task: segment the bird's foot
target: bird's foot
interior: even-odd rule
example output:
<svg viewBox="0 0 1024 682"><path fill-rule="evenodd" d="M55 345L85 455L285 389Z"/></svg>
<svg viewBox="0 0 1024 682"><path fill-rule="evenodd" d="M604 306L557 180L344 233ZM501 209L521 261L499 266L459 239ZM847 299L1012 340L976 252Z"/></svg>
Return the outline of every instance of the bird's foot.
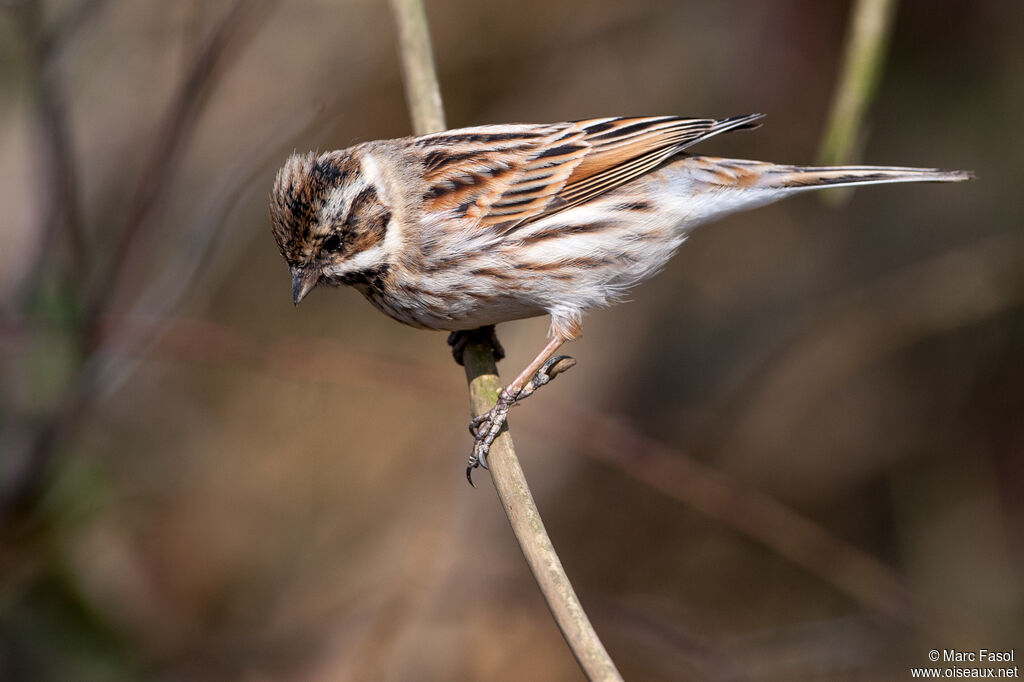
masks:
<svg viewBox="0 0 1024 682"><path fill-rule="evenodd" d="M466 476L472 486L472 471L479 466L487 470L487 458L491 446L507 422L507 415L510 407L533 394L538 388L548 383L559 374L573 367L576 361L568 356L556 356L546 361L525 386L513 395L508 386L502 390L494 407L487 412L473 418L469 425L469 429L475 440L472 453L467 463Z"/></svg>
<svg viewBox="0 0 1024 682"><path fill-rule="evenodd" d="M453 357L458 365L464 365L463 356L465 348L471 341L483 339L492 346L495 363L505 358L505 352L496 335L494 324L476 329L451 332L448 337L447 342L451 347Z"/></svg>

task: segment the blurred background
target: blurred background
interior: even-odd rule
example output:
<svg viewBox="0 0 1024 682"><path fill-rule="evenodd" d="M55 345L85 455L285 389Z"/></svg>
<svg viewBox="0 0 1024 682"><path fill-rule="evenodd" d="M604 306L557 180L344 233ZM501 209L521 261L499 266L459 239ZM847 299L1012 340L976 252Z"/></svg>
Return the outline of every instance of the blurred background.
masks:
<svg viewBox="0 0 1024 682"><path fill-rule="evenodd" d="M377 313L355 291L319 289L293 309L288 273L270 234L265 201L276 169L292 150L327 149L410 133L389 7L369 0L51 0L0 1L0 604L0 680L582 680L532 580L485 474L466 486L468 400L463 371L451 361L444 334L408 329ZM856 156L866 163L974 169L975 183L861 188L839 208L807 195L698 230L661 276L632 291L632 302L590 315L570 352L580 364L511 414L517 448L554 542L599 633L627 680L902 680L936 648L1005 649L1024 644L1024 241L1020 179L1024 23L1015 2L906 0L897 8L888 57ZM805 164L817 157L840 67L851 5L808 0L435 2L427 3L449 126L668 113L709 117L764 111L764 128L714 139L699 152ZM505 377L514 375L544 343L545 319L501 325Z"/></svg>

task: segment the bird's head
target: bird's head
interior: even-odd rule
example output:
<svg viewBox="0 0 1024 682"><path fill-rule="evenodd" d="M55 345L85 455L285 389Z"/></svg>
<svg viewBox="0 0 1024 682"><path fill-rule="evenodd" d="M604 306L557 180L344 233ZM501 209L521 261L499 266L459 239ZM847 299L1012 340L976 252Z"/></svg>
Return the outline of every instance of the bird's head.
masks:
<svg viewBox="0 0 1024 682"><path fill-rule="evenodd" d="M272 230L279 249L291 271L293 303L298 304L318 283L351 284L359 282L367 273L387 264L387 255L384 249L384 240L391 218L391 212L376 184L363 170L358 148L319 154L292 155L278 172L269 202Z"/></svg>

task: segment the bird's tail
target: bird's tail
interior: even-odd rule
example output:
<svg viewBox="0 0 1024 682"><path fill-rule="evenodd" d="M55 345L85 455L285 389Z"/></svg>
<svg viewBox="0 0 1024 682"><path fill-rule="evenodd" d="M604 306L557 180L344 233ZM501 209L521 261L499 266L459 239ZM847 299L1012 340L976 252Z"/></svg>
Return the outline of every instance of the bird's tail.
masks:
<svg viewBox="0 0 1024 682"><path fill-rule="evenodd" d="M881 166L849 166L821 167L782 165L758 161L700 156L683 155L664 169L662 177L668 180L674 195L687 198L678 205L684 216L680 226L685 230L735 212L769 204L799 192L835 187L904 182L957 182L971 179L974 175L967 171Z"/></svg>
<svg viewBox="0 0 1024 682"><path fill-rule="evenodd" d="M914 168L890 166L854 166L812 167L769 164L763 169L757 184L762 187L771 187L796 189L832 186L836 187L905 182L957 182L971 179L975 176L970 171Z"/></svg>

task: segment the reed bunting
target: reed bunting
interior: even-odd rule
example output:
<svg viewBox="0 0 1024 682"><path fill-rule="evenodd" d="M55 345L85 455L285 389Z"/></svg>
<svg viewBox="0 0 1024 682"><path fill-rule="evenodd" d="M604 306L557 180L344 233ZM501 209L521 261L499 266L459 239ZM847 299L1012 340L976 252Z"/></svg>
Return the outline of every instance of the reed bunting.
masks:
<svg viewBox="0 0 1024 682"><path fill-rule="evenodd" d="M757 127L763 115L753 114L716 120L673 117L603 118L545 125L488 125L400 139L369 142L338 151L292 155L278 173L269 203L274 238L291 271L293 300L296 305L319 283L352 285L379 310L399 321L418 328L460 331L538 315L550 315L549 341L535 358L501 393L496 407L470 424L476 440L466 473L486 461L488 449L504 423L508 408L544 382L558 347L579 336L583 314L590 308L611 305L630 288L659 272L696 225L814 188L897 182L952 182L970 179L969 172L880 166L810 167L693 155L683 151L707 138L732 130Z"/></svg>

